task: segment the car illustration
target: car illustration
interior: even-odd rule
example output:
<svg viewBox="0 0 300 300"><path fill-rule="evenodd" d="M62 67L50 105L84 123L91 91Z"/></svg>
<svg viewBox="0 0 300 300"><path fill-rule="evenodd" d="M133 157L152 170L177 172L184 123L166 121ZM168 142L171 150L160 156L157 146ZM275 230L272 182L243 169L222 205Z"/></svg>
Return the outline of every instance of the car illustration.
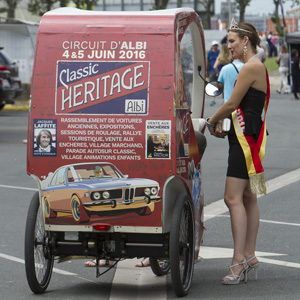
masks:
<svg viewBox="0 0 300 300"><path fill-rule="evenodd" d="M57 169L52 176L48 185L43 190L43 198L45 217L50 218L58 217L58 213L72 213L73 217L76 222L86 222L90 220L91 215L111 214L124 214L128 212L133 211L140 215L145 215L153 212L155 203L162 199L159 195L159 183L153 180L140 178L129 178L121 173L112 163L81 163L63 166Z"/></svg>

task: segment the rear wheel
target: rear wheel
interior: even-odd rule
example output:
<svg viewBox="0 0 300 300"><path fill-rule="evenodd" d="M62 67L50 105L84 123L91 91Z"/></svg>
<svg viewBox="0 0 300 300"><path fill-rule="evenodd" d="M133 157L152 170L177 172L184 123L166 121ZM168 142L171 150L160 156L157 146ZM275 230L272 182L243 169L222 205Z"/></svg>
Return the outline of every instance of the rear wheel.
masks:
<svg viewBox="0 0 300 300"><path fill-rule="evenodd" d="M153 273L157 276L162 276L167 275L170 269L170 262L167 260L161 260L154 258L150 258L150 265Z"/></svg>
<svg viewBox="0 0 300 300"><path fill-rule="evenodd" d="M172 221L172 225L170 235L170 261L172 284L175 294L179 297L186 296L191 285L194 266L194 222L192 205L189 197L185 195L180 195L177 199L173 212Z"/></svg>
<svg viewBox="0 0 300 300"><path fill-rule="evenodd" d="M28 212L26 225L25 236L25 267L27 279L29 286L33 293L38 294L45 292L47 288L51 278L53 266L53 259L54 257L50 250L48 246L47 238L44 227L44 223L42 211L39 201L39 194L37 191L34 195L31 201Z"/></svg>

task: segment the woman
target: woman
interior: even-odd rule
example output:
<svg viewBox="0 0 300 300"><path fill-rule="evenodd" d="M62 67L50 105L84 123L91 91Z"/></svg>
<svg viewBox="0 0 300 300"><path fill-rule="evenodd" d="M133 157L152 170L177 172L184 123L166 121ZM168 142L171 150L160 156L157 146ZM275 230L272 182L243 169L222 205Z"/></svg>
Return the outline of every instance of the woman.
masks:
<svg viewBox="0 0 300 300"><path fill-rule="evenodd" d="M223 44L219 54L217 58L213 67L215 71L217 76L219 76L219 73L223 66L229 63L231 63L232 59L232 56L228 47L227 44Z"/></svg>
<svg viewBox="0 0 300 300"><path fill-rule="evenodd" d="M299 100L298 93L299 93L300 77L300 66L299 57L298 59L299 54L297 49L293 49L291 55L291 70L293 86L293 92L295 100Z"/></svg>
<svg viewBox="0 0 300 300"><path fill-rule="evenodd" d="M259 226L259 214L257 202L257 193L266 193L263 169L261 163L264 153L266 137L265 120L260 119L263 109L268 107L269 89L268 75L264 65L256 55L256 48L259 42L259 38L254 26L248 23L236 23L234 18L228 31L228 46L234 59L241 58L245 64L241 69L231 96L228 101L223 104L212 117L208 118L207 125L211 134L217 137L223 137L227 134L222 132L222 120L231 115L231 128L228 134L229 146L229 155L224 200L230 212L232 231L234 243L234 253L231 266L227 274L222 280L222 284L238 284L243 277L247 282L247 274L251 269L255 269L256 275L259 262L255 255L256 240Z"/></svg>
<svg viewBox="0 0 300 300"><path fill-rule="evenodd" d="M280 54L277 58L276 61L279 65L279 71L281 79L280 86L280 88L275 91L280 94L283 87L284 89L284 94L288 94L289 93L287 85L287 77L289 69L289 56L287 47L284 45L282 45L280 50Z"/></svg>
<svg viewBox="0 0 300 300"><path fill-rule="evenodd" d="M219 81L219 76L221 71L223 67L224 66L232 62L232 56L227 45L228 44L222 44L222 47L219 55L218 56L214 65L214 69ZM222 103L224 103L224 92L222 95Z"/></svg>

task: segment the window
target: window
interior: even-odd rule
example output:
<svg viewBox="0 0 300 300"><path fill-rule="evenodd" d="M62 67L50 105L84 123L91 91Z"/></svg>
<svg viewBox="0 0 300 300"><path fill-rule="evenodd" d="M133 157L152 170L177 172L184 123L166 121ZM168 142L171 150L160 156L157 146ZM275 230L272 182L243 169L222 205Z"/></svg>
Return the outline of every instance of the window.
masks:
<svg viewBox="0 0 300 300"><path fill-rule="evenodd" d="M192 97L193 75L193 49L192 38L191 33L189 27L185 32L180 44L180 53L182 69L182 73L183 79L184 89L186 100L191 111L192 103Z"/></svg>
<svg viewBox="0 0 300 300"><path fill-rule="evenodd" d="M61 185L65 185L65 168L62 168L58 170L57 171L54 175L51 181L50 185L53 186Z"/></svg>

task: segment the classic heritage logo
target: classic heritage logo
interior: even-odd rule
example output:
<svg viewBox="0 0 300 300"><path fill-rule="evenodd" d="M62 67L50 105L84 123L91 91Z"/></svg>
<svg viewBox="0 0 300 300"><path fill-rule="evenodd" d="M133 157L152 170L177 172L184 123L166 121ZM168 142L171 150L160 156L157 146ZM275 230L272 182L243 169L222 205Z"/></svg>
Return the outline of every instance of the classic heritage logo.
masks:
<svg viewBox="0 0 300 300"><path fill-rule="evenodd" d="M148 107L149 69L149 62L120 62L62 61L58 61L57 65L56 98L56 114L147 114Z"/></svg>

